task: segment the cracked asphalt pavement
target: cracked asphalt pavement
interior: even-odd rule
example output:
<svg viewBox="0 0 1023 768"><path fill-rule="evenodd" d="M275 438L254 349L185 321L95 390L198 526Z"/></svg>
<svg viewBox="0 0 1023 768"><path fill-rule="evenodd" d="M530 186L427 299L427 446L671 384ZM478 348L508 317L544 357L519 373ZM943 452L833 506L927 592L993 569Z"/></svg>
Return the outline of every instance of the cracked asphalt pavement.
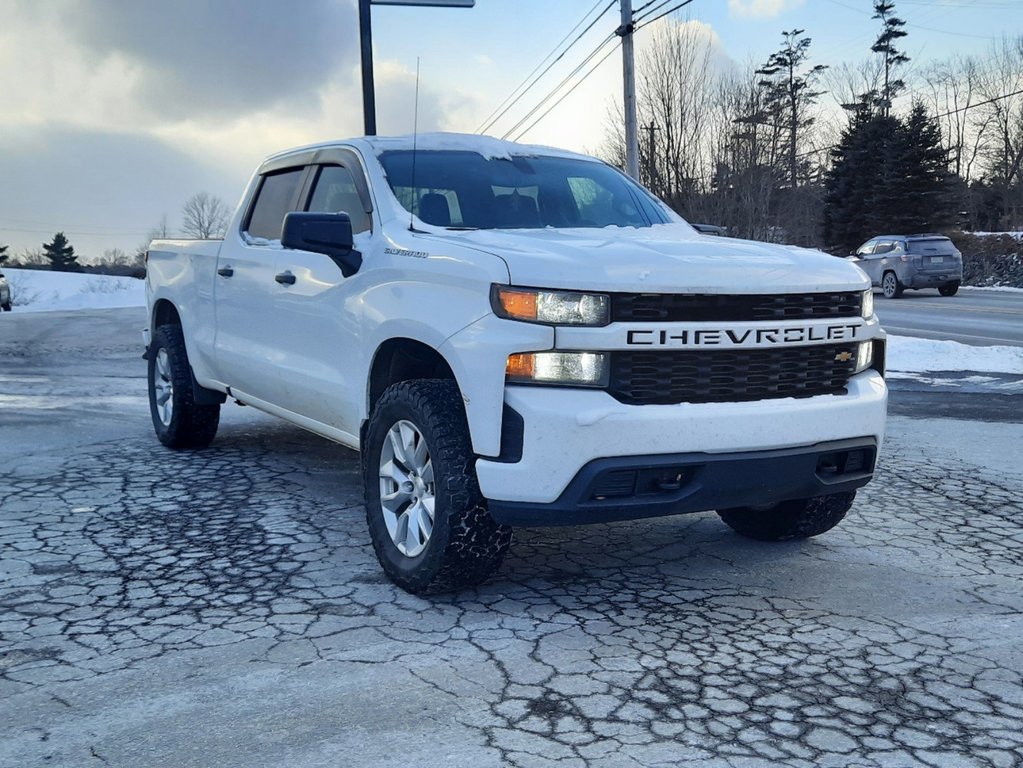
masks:
<svg viewBox="0 0 1023 768"><path fill-rule="evenodd" d="M148 420L140 343L141 309L4 316L0 334L0 766L728 766L1023 766L1023 472L1017 465L1023 431L1018 418L986 421L893 417L879 472L839 529L812 541L770 545L739 539L711 513L592 527L519 531L500 575L481 588L424 600L405 594L382 577L366 533L356 454L250 410L229 405L212 448L179 454L158 446Z"/></svg>

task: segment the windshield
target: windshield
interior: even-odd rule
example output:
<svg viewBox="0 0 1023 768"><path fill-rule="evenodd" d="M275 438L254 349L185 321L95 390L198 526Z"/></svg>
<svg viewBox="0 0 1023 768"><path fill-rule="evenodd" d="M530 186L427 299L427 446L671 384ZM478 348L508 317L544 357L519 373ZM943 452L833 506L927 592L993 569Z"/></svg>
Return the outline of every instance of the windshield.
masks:
<svg viewBox="0 0 1023 768"><path fill-rule="evenodd" d="M487 229L599 227L648 227L656 223L667 223L669 218L658 202L643 189L615 169L598 162L550 156L518 156L488 159L472 151L420 151L416 153L414 183L412 151L386 151L379 156L389 184L399 203L426 223L450 228Z"/></svg>

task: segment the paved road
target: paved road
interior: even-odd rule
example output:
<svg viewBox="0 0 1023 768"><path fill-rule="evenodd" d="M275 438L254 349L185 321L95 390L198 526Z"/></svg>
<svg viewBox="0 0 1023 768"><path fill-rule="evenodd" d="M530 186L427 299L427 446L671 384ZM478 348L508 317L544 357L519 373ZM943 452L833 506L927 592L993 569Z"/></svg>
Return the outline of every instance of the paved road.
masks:
<svg viewBox="0 0 1023 768"><path fill-rule="evenodd" d="M880 474L841 527L817 540L771 546L739 539L709 514L574 529L520 531L499 577L482 588L422 601L397 590L381 577L364 528L356 454L245 409L229 407L214 446L197 454L166 451L151 437L136 339L141 312L132 310L14 318L0 327L0 765L7 766L572 766L806 766L1017 766L1023 763L1023 478L1015 460L1023 434L1020 424L893 418Z"/></svg>
<svg viewBox="0 0 1023 768"><path fill-rule="evenodd" d="M875 308L884 328L891 333L898 335L951 340L974 345L1008 345L1023 346L1023 292L973 290L964 287L955 297L940 297L936 290L908 291L898 300L886 300L879 292L875 292Z"/></svg>

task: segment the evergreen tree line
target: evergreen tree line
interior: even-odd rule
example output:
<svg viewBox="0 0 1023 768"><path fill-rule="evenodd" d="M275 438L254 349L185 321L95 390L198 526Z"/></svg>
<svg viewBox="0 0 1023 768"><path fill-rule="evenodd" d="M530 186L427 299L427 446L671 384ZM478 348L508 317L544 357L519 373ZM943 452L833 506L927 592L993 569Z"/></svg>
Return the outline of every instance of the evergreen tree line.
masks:
<svg viewBox="0 0 1023 768"><path fill-rule="evenodd" d="M909 58L903 50L907 32L892 0L873 0L878 33L863 63L829 68L812 62L812 38L801 28L782 32L782 44L764 63L739 74L716 75L712 43L697 23L676 22L653 29L652 45L637 65L641 181L689 220L722 225L735 236L813 246L844 254L875 234L952 230L1023 230L1023 36L994 44L987 61L955 56L922 70L910 95L904 76ZM603 153L610 162L625 166L621 115L612 113ZM827 109L827 98L841 107Z"/></svg>

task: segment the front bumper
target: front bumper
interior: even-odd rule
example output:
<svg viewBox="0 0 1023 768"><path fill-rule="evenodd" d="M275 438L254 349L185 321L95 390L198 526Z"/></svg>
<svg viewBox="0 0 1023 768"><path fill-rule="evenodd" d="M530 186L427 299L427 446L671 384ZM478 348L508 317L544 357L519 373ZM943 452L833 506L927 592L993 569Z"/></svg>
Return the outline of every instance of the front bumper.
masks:
<svg viewBox="0 0 1023 768"><path fill-rule="evenodd" d="M555 502L543 503L490 501L489 510L498 522L514 526L537 526L582 524L767 504L855 490L871 480L877 453L877 442L871 437L830 442L802 448L723 454L692 453L596 459L585 465Z"/></svg>
<svg viewBox="0 0 1023 768"><path fill-rule="evenodd" d="M813 450L818 444L855 439L870 439L880 448L886 416L887 388L881 375L872 369L850 378L845 394L729 403L630 406L619 402L603 391L519 386L506 387L505 403L522 417L521 459L513 462L479 458L476 466L481 492L499 509L503 503L555 504L586 464L598 459L696 454L712 459L734 454L793 449Z"/></svg>

